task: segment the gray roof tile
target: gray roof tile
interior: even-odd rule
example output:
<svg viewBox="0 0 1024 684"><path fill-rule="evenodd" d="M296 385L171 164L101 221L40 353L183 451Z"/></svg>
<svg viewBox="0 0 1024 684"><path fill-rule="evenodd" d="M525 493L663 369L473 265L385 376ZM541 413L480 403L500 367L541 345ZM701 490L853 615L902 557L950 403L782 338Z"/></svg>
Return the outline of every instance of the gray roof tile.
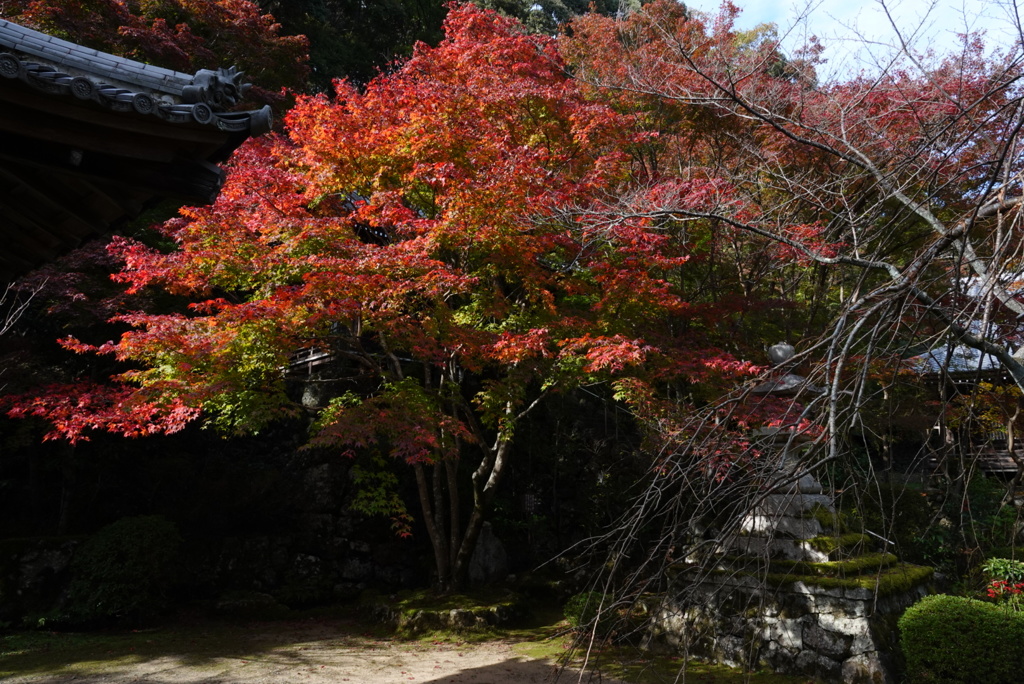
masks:
<svg viewBox="0 0 1024 684"><path fill-rule="evenodd" d="M34 87L43 87L48 80L67 86L78 75L88 76L100 97L100 102L121 112L126 111L124 107L139 91L152 93L159 103L155 114L171 123L193 123L193 105L177 105L168 103L164 95L180 96L185 86L193 82L193 75L122 58L43 34L0 19L0 50L7 49L22 53L22 62L30 65L29 70L43 75L24 78ZM265 110L236 113L231 120L222 123L216 116L209 123L233 131L247 131L251 116L255 115L262 129L269 118ZM61 95L71 97L70 90L65 88L59 91Z"/></svg>
<svg viewBox="0 0 1024 684"><path fill-rule="evenodd" d="M191 82L192 75L119 57L32 30L4 20L0 20L0 45L41 59L76 68L102 78L106 76L174 93L180 92L181 87Z"/></svg>

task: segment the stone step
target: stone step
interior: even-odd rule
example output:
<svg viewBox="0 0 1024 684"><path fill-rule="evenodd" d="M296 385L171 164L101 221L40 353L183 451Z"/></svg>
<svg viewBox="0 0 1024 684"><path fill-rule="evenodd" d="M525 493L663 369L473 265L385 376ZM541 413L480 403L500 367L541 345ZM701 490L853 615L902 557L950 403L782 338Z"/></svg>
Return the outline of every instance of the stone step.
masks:
<svg viewBox="0 0 1024 684"><path fill-rule="evenodd" d="M823 535L809 539L799 539L750 535L735 535L724 540L718 549L724 555L748 555L766 559L817 562L835 561L860 553L871 546L871 539L866 535L854 533L839 536Z"/></svg>
<svg viewBox="0 0 1024 684"><path fill-rule="evenodd" d="M823 494L810 494L799 492L769 494L763 500L754 510L755 514L768 515L785 515L797 517L810 517L817 510L822 509L832 514L836 513L835 508L831 497Z"/></svg>
<svg viewBox="0 0 1024 684"><path fill-rule="evenodd" d="M763 535L778 538L811 539L822 535L825 531L819 521L812 517L797 517L785 515L774 515L774 516L750 514L741 523L740 528L743 533L754 535Z"/></svg>
<svg viewBox="0 0 1024 684"><path fill-rule="evenodd" d="M780 486L777 491L784 494L789 493L820 494L823 492L823 488L816 478L809 474L806 474L793 482Z"/></svg>
<svg viewBox="0 0 1024 684"><path fill-rule="evenodd" d="M796 576L817 576L839 578L849 578L866 575L873 575L896 564L899 559L892 553L871 553L837 561L816 562L796 561L774 561L769 564L768 572L775 574L790 574Z"/></svg>

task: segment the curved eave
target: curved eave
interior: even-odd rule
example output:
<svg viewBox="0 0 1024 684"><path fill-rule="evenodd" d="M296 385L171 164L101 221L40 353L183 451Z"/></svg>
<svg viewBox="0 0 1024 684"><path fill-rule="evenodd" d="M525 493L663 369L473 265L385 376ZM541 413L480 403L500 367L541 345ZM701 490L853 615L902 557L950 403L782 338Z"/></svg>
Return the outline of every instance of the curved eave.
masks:
<svg viewBox="0 0 1024 684"><path fill-rule="evenodd" d="M0 20L0 238L6 247L0 251L0 279L10 280L137 215L146 206L168 196L192 203L213 202L223 182L223 172L217 165L249 137L270 129L270 107L248 112L219 112L211 90L224 84L213 71L200 78L98 53ZM240 76L232 70L221 70L228 79Z"/></svg>

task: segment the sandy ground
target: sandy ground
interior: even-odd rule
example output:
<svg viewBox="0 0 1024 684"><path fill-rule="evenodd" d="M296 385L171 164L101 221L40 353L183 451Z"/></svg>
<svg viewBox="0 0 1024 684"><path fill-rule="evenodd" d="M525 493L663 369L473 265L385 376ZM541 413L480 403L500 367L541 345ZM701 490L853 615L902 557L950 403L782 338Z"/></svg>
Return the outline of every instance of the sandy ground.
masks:
<svg viewBox="0 0 1024 684"><path fill-rule="evenodd" d="M473 644L414 642L396 642L372 639L334 632L330 626L309 627L297 634L286 634L264 623L264 633L250 635L243 648L220 649L195 642L195 652L183 647L180 654L112 654L91 659L81 656L48 673L19 674L5 680L5 684L100 684L140 684L175 683L244 684L311 683L394 684L414 682L421 684L505 684L580 681L579 672L561 671L549 661L532 659L517 652L514 643L498 641ZM597 677L584 677L583 681L603 681Z"/></svg>

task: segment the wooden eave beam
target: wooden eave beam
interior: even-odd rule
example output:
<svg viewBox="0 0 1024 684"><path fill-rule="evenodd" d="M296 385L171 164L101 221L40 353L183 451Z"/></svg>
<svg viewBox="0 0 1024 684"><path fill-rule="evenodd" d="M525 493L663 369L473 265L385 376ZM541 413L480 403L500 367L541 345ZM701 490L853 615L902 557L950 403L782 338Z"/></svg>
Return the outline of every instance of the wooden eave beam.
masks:
<svg viewBox="0 0 1024 684"><path fill-rule="evenodd" d="M61 196L48 193L47 188L38 186L39 179L23 174L14 174L0 162L0 179L3 183L0 196L10 214L22 216L27 220L38 224L43 231L60 230L76 242L95 234L104 229L103 223L80 215L76 205L54 199Z"/></svg>

